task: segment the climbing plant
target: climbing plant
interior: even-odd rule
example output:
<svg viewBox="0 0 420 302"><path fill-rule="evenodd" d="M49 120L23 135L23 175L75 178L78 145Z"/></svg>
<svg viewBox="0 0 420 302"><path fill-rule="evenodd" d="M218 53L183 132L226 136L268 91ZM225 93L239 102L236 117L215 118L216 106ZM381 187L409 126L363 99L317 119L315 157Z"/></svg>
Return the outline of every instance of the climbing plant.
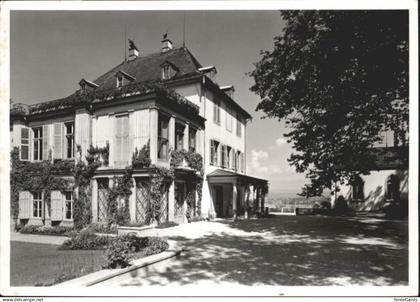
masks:
<svg viewBox="0 0 420 302"><path fill-rule="evenodd" d="M10 174L11 194L11 213L13 218L17 220L19 209L19 191L28 191L32 193L43 191L44 193L44 201L47 206L48 211L50 211L50 195L51 191L56 190L63 192L68 190L72 190L73 185L73 181L60 177L64 175L71 175L74 171L74 162L61 160L54 163L48 160L37 162L21 161L19 158L19 150L16 146L11 152L11 170Z"/></svg>
<svg viewBox="0 0 420 302"><path fill-rule="evenodd" d="M108 219L108 226L115 224L124 224L130 221L129 204L129 198L132 193L133 184L132 175L132 167L127 167L123 175L114 177L112 186L109 190L108 195L108 211L107 215ZM117 203L122 200L122 203Z"/></svg>

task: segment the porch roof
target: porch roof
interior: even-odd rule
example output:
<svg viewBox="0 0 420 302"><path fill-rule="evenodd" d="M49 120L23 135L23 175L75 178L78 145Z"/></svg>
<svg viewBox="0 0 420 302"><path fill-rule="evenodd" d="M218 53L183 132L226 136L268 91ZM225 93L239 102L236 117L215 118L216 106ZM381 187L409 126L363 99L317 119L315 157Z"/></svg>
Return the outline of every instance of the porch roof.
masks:
<svg viewBox="0 0 420 302"><path fill-rule="evenodd" d="M207 175L207 179L212 181L216 181L219 179L226 179L239 180L244 182L245 183L266 184L269 182L265 179L263 179L247 175L236 173L236 172L219 169L216 170Z"/></svg>

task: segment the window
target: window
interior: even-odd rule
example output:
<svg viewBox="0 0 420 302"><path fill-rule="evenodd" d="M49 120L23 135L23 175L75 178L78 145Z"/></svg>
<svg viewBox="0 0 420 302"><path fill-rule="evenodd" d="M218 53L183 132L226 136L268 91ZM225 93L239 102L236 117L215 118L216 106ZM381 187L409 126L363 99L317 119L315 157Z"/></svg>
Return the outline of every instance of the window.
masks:
<svg viewBox="0 0 420 302"><path fill-rule="evenodd" d="M33 128L34 138L34 148L33 159L36 160L42 160L43 146L43 134L42 127L36 127L38 128Z"/></svg>
<svg viewBox="0 0 420 302"><path fill-rule="evenodd" d="M241 137L241 133L242 131L241 127L242 125L239 114L237 117L236 124L236 133L238 137Z"/></svg>
<svg viewBox="0 0 420 302"><path fill-rule="evenodd" d="M116 120L115 149L114 164L119 167L125 167L128 163L131 156L129 148L129 115L122 115L120 116L116 116L115 119Z"/></svg>
<svg viewBox="0 0 420 302"><path fill-rule="evenodd" d="M210 143L211 148L210 153L210 163L213 165L217 165L218 163L218 154L219 142L215 141L216 140L211 140L211 145Z"/></svg>
<svg viewBox="0 0 420 302"><path fill-rule="evenodd" d="M354 180L353 180L351 184L352 190L352 200L363 201L364 199L364 183L360 176L356 176Z"/></svg>
<svg viewBox="0 0 420 302"><path fill-rule="evenodd" d="M231 168L232 161L231 160L231 154L232 148L228 146L226 148L226 166L227 168Z"/></svg>
<svg viewBox="0 0 420 302"><path fill-rule="evenodd" d="M42 196L42 192L35 192L33 195L33 217L36 218L42 218L42 209L43 203Z"/></svg>
<svg viewBox="0 0 420 302"><path fill-rule="evenodd" d="M232 129L232 110L227 105L226 110L226 130L230 131L231 133Z"/></svg>
<svg viewBox="0 0 420 302"><path fill-rule="evenodd" d="M236 152L235 161L235 170L240 171L240 167L241 153L242 152L238 151Z"/></svg>
<svg viewBox="0 0 420 302"><path fill-rule="evenodd" d="M387 178L386 183L386 193L385 191L386 200L393 201L399 201L400 197L400 191L399 187L400 185L400 181L397 175L391 175Z"/></svg>
<svg viewBox="0 0 420 302"><path fill-rule="evenodd" d="M120 75L118 76L117 77L117 88L121 88L123 85L123 77L124 76Z"/></svg>
<svg viewBox="0 0 420 302"><path fill-rule="evenodd" d="M213 118L215 123L219 125L220 125L220 101L216 101L215 99L214 104Z"/></svg>
<svg viewBox="0 0 420 302"><path fill-rule="evenodd" d="M168 147L169 141L168 143L169 135L169 117L166 116L162 114L159 114L158 121L158 159L162 159L167 160L168 154Z"/></svg>
<svg viewBox="0 0 420 302"><path fill-rule="evenodd" d="M244 172L245 163L244 160L244 155L241 151L240 156L240 171L243 172Z"/></svg>
<svg viewBox="0 0 420 302"><path fill-rule="evenodd" d="M162 64L161 65L162 75L161 75L163 80L167 80L170 79L175 76L178 70L178 68L174 65L173 64L166 61Z"/></svg>
<svg viewBox="0 0 420 302"><path fill-rule="evenodd" d="M69 122L64 124L65 126L66 152L66 158L73 158L74 156L74 124L73 122Z"/></svg>
<svg viewBox="0 0 420 302"><path fill-rule="evenodd" d="M169 79L171 77L170 74L170 66L168 65L164 65L162 68L162 79Z"/></svg>
<svg viewBox="0 0 420 302"><path fill-rule="evenodd" d="M196 150L196 140L197 130L193 128L190 128L189 131L189 151L195 152Z"/></svg>
<svg viewBox="0 0 420 302"><path fill-rule="evenodd" d="M184 134L185 126L181 124L176 123L175 128L175 149L178 150L182 150L184 146Z"/></svg>
<svg viewBox="0 0 420 302"><path fill-rule="evenodd" d="M222 161L222 167L228 167L228 153L227 148L229 148L225 145L222 145L222 153L221 157Z"/></svg>
<svg viewBox="0 0 420 302"><path fill-rule="evenodd" d="M68 219L73 219L73 192L69 191L68 191L66 192L65 193L65 218Z"/></svg>
<svg viewBox="0 0 420 302"><path fill-rule="evenodd" d="M29 160L29 129L27 128L21 128L21 142L20 155L20 159L23 160Z"/></svg>

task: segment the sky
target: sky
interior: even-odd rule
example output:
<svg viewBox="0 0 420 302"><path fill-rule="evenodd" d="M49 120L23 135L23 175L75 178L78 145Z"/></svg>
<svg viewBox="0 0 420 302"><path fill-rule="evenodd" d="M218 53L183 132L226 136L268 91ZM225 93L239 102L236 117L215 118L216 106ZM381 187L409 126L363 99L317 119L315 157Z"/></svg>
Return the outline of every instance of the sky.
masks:
<svg viewBox="0 0 420 302"><path fill-rule="evenodd" d="M127 38L133 39L143 55L160 51L162 34L167 32L175 47L182 45L184 13L179 11L82 12L68 11L13 11L10 17L10 61L11 97L14 101L29 104L65 97L78 89L78 82L83 78L93 80L121 62L124 58L125 41L124 36L125 26ZM247 127L247 174L270 180L270 194L285 193L298 193L306 180L304 175L296 173L293 167L289 166L287 159L293 150L282 135L288 131L282 122L272 119L262 119L263 113L254 111L260 98L248 89L253 85L253 79L246 74L254 69L253 63L260 60L260 50L272 50L274 37L280 34L284 24L278 11L186 11L185 16L185 42L187 47L203 66L214 65L218 71L217 78L219 85L235 85L235 100L254 117Z"/></svg>

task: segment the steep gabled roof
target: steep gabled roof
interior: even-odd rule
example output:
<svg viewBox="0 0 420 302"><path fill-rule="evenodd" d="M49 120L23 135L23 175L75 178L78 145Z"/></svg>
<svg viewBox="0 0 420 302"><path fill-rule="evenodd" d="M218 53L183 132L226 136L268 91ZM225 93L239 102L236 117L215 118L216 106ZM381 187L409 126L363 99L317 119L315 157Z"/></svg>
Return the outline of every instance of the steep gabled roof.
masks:
<svg viewBox="0 0 420 302"><path fill-rule="evenodd" d="M137 82L146 82L161 79L161 70L160 66L166 61L168 61L178 69L175 78L180 77L197 72L198 68L202 68L199 63L186 48L183 47L170 50L164 53L160 52L142 56L142 55L133 60L121 63L95 80L94 82L99 85L98 90L115 88L116 83L115 80L115 76L118 71L123 71L129 74L135 78Z"/></svg>

